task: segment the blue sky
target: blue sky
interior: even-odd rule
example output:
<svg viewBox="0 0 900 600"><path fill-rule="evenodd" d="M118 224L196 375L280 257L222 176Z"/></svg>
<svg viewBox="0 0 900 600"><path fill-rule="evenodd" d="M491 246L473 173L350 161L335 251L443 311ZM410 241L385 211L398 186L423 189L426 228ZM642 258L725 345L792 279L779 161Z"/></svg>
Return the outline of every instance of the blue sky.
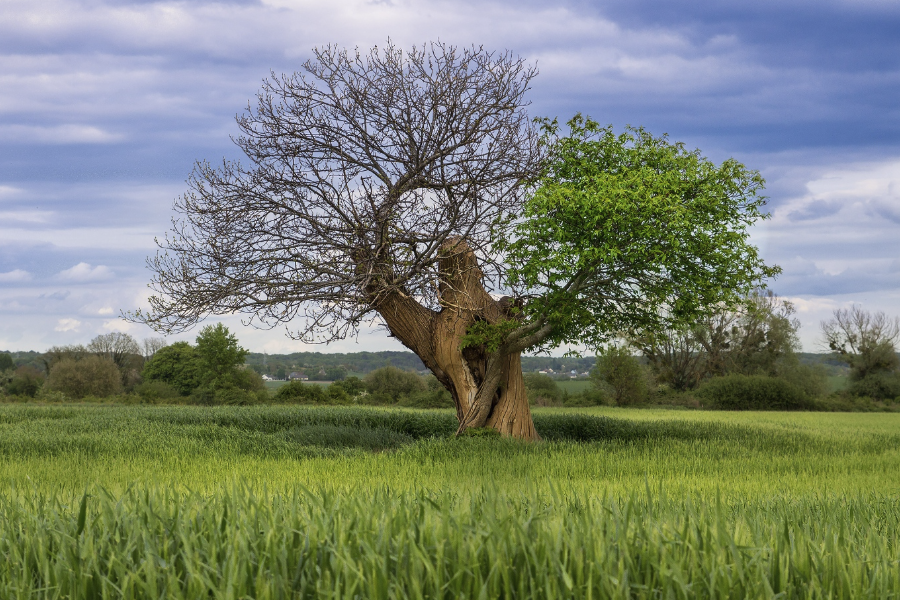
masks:
<svg viewBox="0 0 900 600"><path fill-rule="evenodd" d="M804 348L817 351L819 322L836 308L852 304L900 315L900 3L887 0L728 3L699 1L522 2L352 1L319 2L302 0L157 2L150 0L4 0L0 7L0 350L43 350L52 345L87 342L97 334L120 329L141 338L156 334L116 318L119 312L143 305L149 276L143 261L168 227L172 200L183 191L194 160L237 156L228 136L237 132L234 121L269 73L294 72L316 46L331 43L366 49L389 38L404 47L433 40L511 50L537 64L540 71L530 95L532 115L568 117L578 110L604 123L641 125L679 140L717 160L732 156L763 172L774 217L753 233L767 260L785 268L771 288L797 305ZM222 318L250 350L272 352L400 349L398 343L378 332L327 346L306 347L285 337L282 330L258 331L242 327L238 317Z"/></svg>

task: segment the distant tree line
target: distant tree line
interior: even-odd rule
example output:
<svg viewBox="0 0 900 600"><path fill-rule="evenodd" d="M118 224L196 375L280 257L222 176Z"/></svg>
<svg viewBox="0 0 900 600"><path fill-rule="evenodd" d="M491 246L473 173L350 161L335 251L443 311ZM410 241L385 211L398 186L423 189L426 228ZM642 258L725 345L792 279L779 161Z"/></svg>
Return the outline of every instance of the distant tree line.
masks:
<svg viewBox="0 0 900 600"><path fill-rule="evenodd" d="M900 401L900 359L895 348L900 335L900 321L881 312L872 314L856 306L835 311L832 319L821 324L824 342L833 353L824 361L810 361L808 355L800 355L794 305L767 291L750 294L738 306L722 306L694 324L676 329L622 332L620 344L602 347L590 375L595 387L575 396L562 393L550 378L535 374L525 375L531 401L544 404L593 404L637 405L651 403L675 403L725 409L820 409L897 408ZM841 393L829 394L826 376L835 369L827 363L845 366L850 384Z"/></svg>

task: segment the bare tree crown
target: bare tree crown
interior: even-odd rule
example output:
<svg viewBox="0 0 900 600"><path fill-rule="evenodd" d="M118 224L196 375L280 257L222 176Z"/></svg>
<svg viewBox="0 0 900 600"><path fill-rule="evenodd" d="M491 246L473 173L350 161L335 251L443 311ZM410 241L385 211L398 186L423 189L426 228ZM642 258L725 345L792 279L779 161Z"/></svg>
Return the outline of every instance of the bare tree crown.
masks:
<svg viewBox="0 0 900 600"><path fill-rule="evenodd" d="M536 71L514 55L433 43L407 51L390 44L363 54L328 46L318 50L298 74L273 76L263 84L255 105L236 119L242 133L234 140L250 160L247 165L227 161L217 167L200 161L189 179L189 191L175 202L174 227L149 265L154 274L150 313L131 315L163 332L184 330L211 313L249 312L253 324L268 326L290 322L301 329L289 333L305 341L330 341L354 333L362 320L372 317L380 299L398 292L434 309L439 303L439 257L453 240L464 240L476 254L485 278L498 282L503 272L490 247L492 227L518 209L523 199L523 183L535 174L541 159L537 136L525 110L524 95Z"/></svg>

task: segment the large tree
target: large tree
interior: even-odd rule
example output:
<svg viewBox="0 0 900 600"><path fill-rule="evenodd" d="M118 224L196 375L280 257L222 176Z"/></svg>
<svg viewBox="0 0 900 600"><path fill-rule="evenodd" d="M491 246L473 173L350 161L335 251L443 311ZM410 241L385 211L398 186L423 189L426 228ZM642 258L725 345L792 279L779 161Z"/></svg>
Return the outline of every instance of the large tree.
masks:
<svg viewBox="0 0 900 600"><path fill-rule="evenodd" d="M627 327L659 324L662 313L689 320L710 304L730 300L771 274L747 240L747 227L762 216L761 177L733 160L718 166L679 145L635 129L618 136L588 119L575 118L566 137L549 120L539 129L526 114L525 94L536 71L514 55L431 44L406 52L391 45L362 54L331 47L318 49L300 73L267 79L255 103L237 121L242 133L235 141L250 162L197 163L186 194L176 201L174 227L149 265L154 274L150 311L131 316L165 332L186 329L211 314L246 313L257 326L288 325L290 335L305 341L327 342L355 334L361 324L376 320L419 357L454 397L461 432L470 427L491 427L506 435L537 440L521 374L520 352L574 342L598 344Z"/></svg>

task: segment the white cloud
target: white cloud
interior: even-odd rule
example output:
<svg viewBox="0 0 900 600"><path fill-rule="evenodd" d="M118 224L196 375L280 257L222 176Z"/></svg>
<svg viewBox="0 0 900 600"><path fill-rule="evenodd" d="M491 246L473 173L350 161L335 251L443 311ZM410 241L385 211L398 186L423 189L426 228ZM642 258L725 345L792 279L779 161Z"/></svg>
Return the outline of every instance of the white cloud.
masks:
<svg viewBox="0 0 900 600"><path fill-rule="evenodd" d="M0 222L9 224L17 221L21 223L35 224L47 222L49 217L53 215L53 211L39 210L14 210L10 211L0 211Z"/></svg>
<svg viewBox="0 0 900 600"><path fill-rule="evenodd" d="M127 333L133 331L136 327L136 325L119 319L105 321L102 325L102 329L123 333Z"/></svg>
<svg viewBox="0 0 900 600"><path fill-rule="evenodd" d="M57 325L54 330L58 332L70 332L68 331L78 332L80 327L82 326L82 322L76 319L70 318L64 318L58 320Z"/></svg>
<svg viewBox="0 0 900 600"><path fill-rule="evenodd" d="M0 199L12 197L22 194L23 190L12 186L0 185Z"/></svg>
<svg viewBox="0 0 900 600"><path fill-rule="evenodd" d="M114 313L114 311L112 307L103 307L98 310L96 314L103 315L110 315Z"/></svg>
<svg viewBox="0 0 900 600"><path fill-rule="evenodd" d="M97 127L85 125L67 124L56 126L0 125L0 136L9 142L16 142L24 144L32 144L30 143L55 145L70 144L104 144L117 142L125 139L122 135L109 132Z"/></svg>
<svg viewBox="0 0 900 600"><path fill-rule="evenodd" d="M0 282L10 283L17 282L29 281L32 277L30 273L24 270L16 269L11 271L3 273L0 273Z"/></svg>
<svg viewBox="0 0 900 600"><path fill-rule="evenodd" d="M114 275L112 271L109 267L102 265L94 267L84 261L68 269L61 272L56 276L61 279L76 282L87 282L100 281L112 278Z"/></svg>

